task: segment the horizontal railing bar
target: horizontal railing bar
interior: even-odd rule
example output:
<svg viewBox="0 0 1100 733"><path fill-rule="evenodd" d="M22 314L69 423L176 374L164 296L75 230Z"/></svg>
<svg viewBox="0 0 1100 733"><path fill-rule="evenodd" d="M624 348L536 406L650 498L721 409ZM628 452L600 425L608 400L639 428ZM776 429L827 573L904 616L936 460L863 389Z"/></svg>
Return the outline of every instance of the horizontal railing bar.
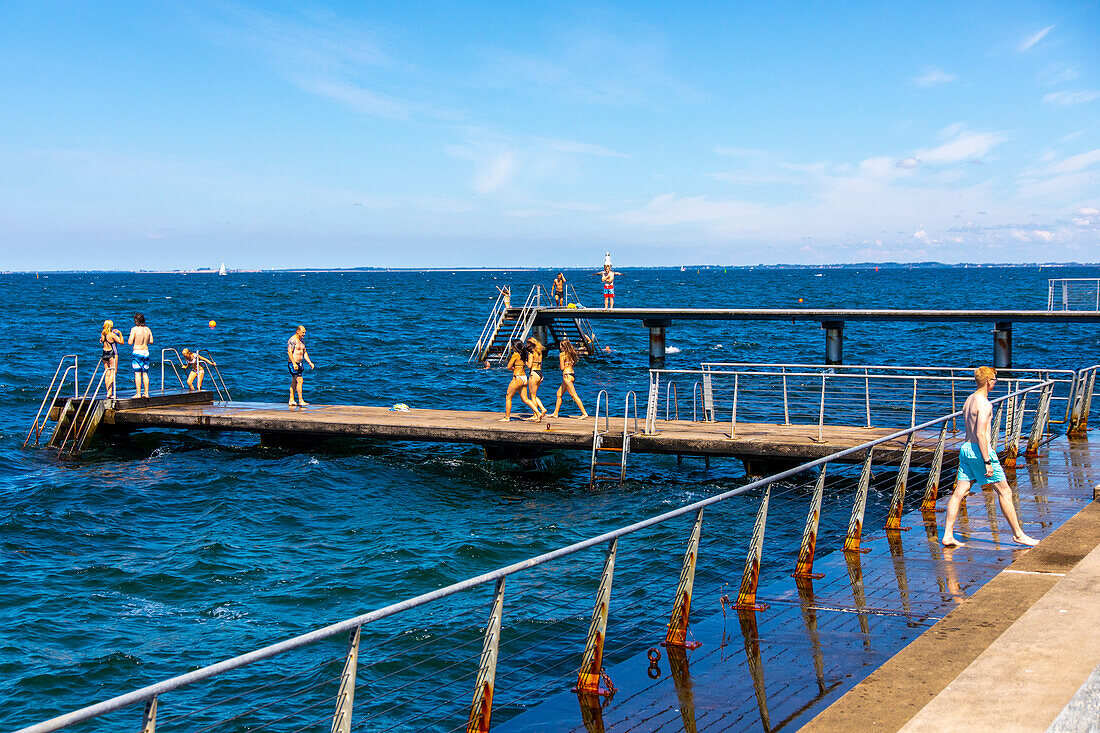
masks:
<svg viewBox="0 0 1100 733"><path fill-rule="evenodd" d="M873 446L892 441L961 416L961 410L825 456L747 484L640 521L480 575L315 630L139 689L13 732L16 733L49 733L210 678L308 645L359 627L495 581L508 576L612 541L760 488L770 485L838 459L864 451ZM1053 382L1049 381L990 400L992 404L1034 391Z"/></svg>

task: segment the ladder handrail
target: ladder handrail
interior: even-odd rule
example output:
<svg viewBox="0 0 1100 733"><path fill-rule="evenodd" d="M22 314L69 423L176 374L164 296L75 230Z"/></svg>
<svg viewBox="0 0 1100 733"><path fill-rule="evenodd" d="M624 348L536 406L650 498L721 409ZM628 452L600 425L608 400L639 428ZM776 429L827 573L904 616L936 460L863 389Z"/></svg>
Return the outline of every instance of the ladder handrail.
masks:
<svg viewBox="0 0 1100 733"><path fill-rule="evenodd" d="M92 415L98 407L97 402L99 392L105 382L106 376L106 371L101 375L91 399L91 403L86 407L83 420L70 448L68 454L71 458L78 450L83 448L83 445L91 426L90 421ZM74 426L79 413L79 407L73 418ZM59 455L63 451L64 445L62 444L59 448ZM86 400L82 400L82 405L85 401Z"/></svg>
<svg viewBox="0 0 1100 733"><path fill-rule="evenodd" d="M39 443L41 432L68 376L69 371L74 371L74 399L78 393L78 354L67 354L62 357L46 391L35 418L22 447L26 447L33 433L35 437L35 446ZM64 374L58 383L58 376L69 357L73 359L74 363L65 369ZM39 421L46 404L49 399L50 406L46 420ZM58 387L54 391L55 382ZM53 399L49 398L53 391Z"/></svg>
<svg viewBox="0 0 1100 733"><path fill-rule="evenodd" d="M675 382L670 380L666 386L666 392L665 399L666 403L665 416L665 421L669 421L669 410L670 402L674 405L674 418L672 419L678 420L678 401L677 390ZM669 396L671 390L672 399L670 401Z"/></svg>
<svg viewBox="0 0 1100 733"><path fill-rule="evenodd" d="M173 361L166 360L166 354L170 352L174 353L182 366L185 366L183 358L177 350L173 347L167 347L161 349L161 379L160 392L163 396L165 390L164 383L164 379L165 373L164 366L166 362L171 365L179 383L181 389L186 387Z"/></svg>
<svg viewBox="0 0 1100 733"><path fill-rule="evenodd" d="M702 383L698 380L693 383L693 416L692 421L697 422L697 408L698 404L697 397L701 401L703 397L703 390Z"/></svg>
<svg viewBox="0 0 1100 733"><path fill-rule="evenodd" d="M624 441L629 435L634 435L638 433L637 398L636 392L632 390L626 393L624 401L624 424L623 431ZM633 431L628 432L631 401L633 400Z"/></svg>
<svg viewBox="0 0 1100 733"><path fill-rule="evenodd" d="M212 369L212 380L219 397L219 401L229 403L231 399L228 389L218 367L216 360L209 349L199 349L194 353L202 355L205 352L211 362L210 366ZM219 389L219 380L222 386Z"/></svg>
<svg viewBox="0 0 1100 733"><path fill-rule="evenodd" d="M604 409L605 429L602 434L609 433L611 429L609 411L609 398L606 390L600 390L597 396L597 400L594 415L594 436L600 434L599 427L599 414L601 402L604 404Z"/></svg>
<svg viewBox="0 0 1100 733"><path fill-rule="evenodd" d="M488 318L468 359L468 362L484 358L484 352L488 347L487 340L491 334L495 335L507 310L504 305L505 297L505 293L502 289L496 300Z"/></svg>
<svg viewBox="0 0 1100 733"><path fill-rule="evenodd" d="M68 428L62 439L58 444L59 455L64 452L64 447L72 434L80 414L80 410L87 402L87 398L96 377L99 373L99 369L103 362L100 360L93 369L93 373L82 396L78 398L74 396L75 406L75 412ZM100 385L103 381L102 375L100 379ZM97 385L96 394L98 394L99 389Z"/></svg>

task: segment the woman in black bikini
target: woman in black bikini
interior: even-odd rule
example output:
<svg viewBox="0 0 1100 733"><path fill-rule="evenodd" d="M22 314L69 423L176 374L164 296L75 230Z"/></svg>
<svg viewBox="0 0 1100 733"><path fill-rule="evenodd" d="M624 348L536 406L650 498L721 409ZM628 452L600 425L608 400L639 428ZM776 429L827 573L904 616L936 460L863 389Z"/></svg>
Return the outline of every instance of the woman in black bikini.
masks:
<svg viewBox="0 0 1100 733"><path fill-rule="evenodd" d="M574 347L568 339L563 337L559 343L559 361L562 373L562 384L557 391L555 410L550 417L557 418L563 401L563 393L567 391L581 410L580 419L587 418L588 414L575 389L575 380L574 365L579 361L579 357Z"/></svg>
<svg viewBox="0 0 1100 733"><path fill-rule="evenodd" d="M533 410L537 420L540 413L536 405L528 398L526 389L528 382L525 363L527 354L527 348L523 342L517 339L511 342L512 354L506 367L512 371L512 378L507 388L505 406L505 416L499 421L508 422L511 418L511 411L512 399L516 392L520 392L520 396L524 403Z"/></svg>
<svg viewBox="0 0 1100 733"><path fill-rule="evenodd" d="M528 338L526 345L528 350L527 365L530 370L530 375L528 385L528 391L530 399L538 408L536 415L532 420L538 420L548 412L537 395L539 385L543 382L542 365L544 356L547 348L533 336Z"/></svg>
<svg viewBox="0 0 1100 733"><path fill-rule="evenodd" d="M103 325L99 339L102 348L101 357L104 367L104 381L106 389L106 398L111 399L116 397L116 378L118 362L118 344L125 343L120 331L114 328L113 320L105 320Z"/></svg>

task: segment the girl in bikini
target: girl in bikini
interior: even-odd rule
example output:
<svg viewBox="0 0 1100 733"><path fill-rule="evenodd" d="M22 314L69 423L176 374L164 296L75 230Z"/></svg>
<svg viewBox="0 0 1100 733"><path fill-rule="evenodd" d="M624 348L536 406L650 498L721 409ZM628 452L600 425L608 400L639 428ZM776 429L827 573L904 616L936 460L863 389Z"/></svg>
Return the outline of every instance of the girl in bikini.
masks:
<svg viewBox="0 0 1100 733"><path fill-rule="evenodd" d="M574 387L575 379L574 366L579 360L579 356L568 338L562 338L559 343L559 361L562 374L562 384L557 391L555 410L551 417L557 418L563 401L563 393L567 391L580 409L582 414L577 419L587 418L588 416L583 404Z"/></svg>
<svg viewBox="0 0 1100 733"><path fill-rule="evenodd" d="M104 377L107 399L113 399L116 395L116 378L118 362L118 345L124 342L121 332L115 328L112 320L105 320L99 338L102 348L102 360L105 368Z"/></svg>
<svg viewBox="0 0 1100 733"><path fill-rule="evenodd" d="M530 375L528 385L528 391L530 399L539 408L533 420L537 421L542 418L539 414L544 415L548 412L537 395L538 387L543 381L542 366L544 355L547 350L545 346L534 337L529 337L526 343L528 351L527 365L530 370Z"/></svg>
<svg viewBox="0 0 1100 733"><path fill-rule="evenodd" d="M526 390L528 382L525 362L527 354L527 348L523 342L517 339L511 342L512 354L506 367L512 371L512 378L507 388L505 406L505 416L499 421L508 422L511 418L512 397L519 391L523 402L534 411L535 419L539 419L540 412L535 404L528 398Z"/></svg>
<svg viewBox="0 0 1100 733"><path fill-rule="evenodd" d="M215 365L215 362L192 351L184 347L182 354L185 368L189 369L190 373L187 380L188 389L192 391L196 389L201 390L205 372L203 364Z"/></svg>

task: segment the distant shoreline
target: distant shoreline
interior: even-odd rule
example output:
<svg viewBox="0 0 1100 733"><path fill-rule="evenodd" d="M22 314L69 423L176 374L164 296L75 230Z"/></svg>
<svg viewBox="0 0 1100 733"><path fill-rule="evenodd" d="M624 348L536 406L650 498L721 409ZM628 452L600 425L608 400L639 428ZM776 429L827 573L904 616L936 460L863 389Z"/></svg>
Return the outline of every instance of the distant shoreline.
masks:
<svg viewBox="0 0 1100 733"><path fill-rule="evenodd" d="M994 268L1047 268L1100 267L1100 263L1056 262L1010 263L964 263L950 264L935 262L905 263L888 262L853 263L808 265L804 264L771 264L743 265L695 264L660 266L616 266L621 270L648 271L671 270L736 270L740 271L761 270L851 270L884 269L888 270ZM291 274L418 272L453 273L484 273L541 272L589 270L597 271L598 267L456 267L404 268L374 267L235 269L227 270L227 275L240 274L286 273ZM220 273L215 269L203 268L189 270L0 270L0 275L102 274L207 275L216 276Z"/></svg>

